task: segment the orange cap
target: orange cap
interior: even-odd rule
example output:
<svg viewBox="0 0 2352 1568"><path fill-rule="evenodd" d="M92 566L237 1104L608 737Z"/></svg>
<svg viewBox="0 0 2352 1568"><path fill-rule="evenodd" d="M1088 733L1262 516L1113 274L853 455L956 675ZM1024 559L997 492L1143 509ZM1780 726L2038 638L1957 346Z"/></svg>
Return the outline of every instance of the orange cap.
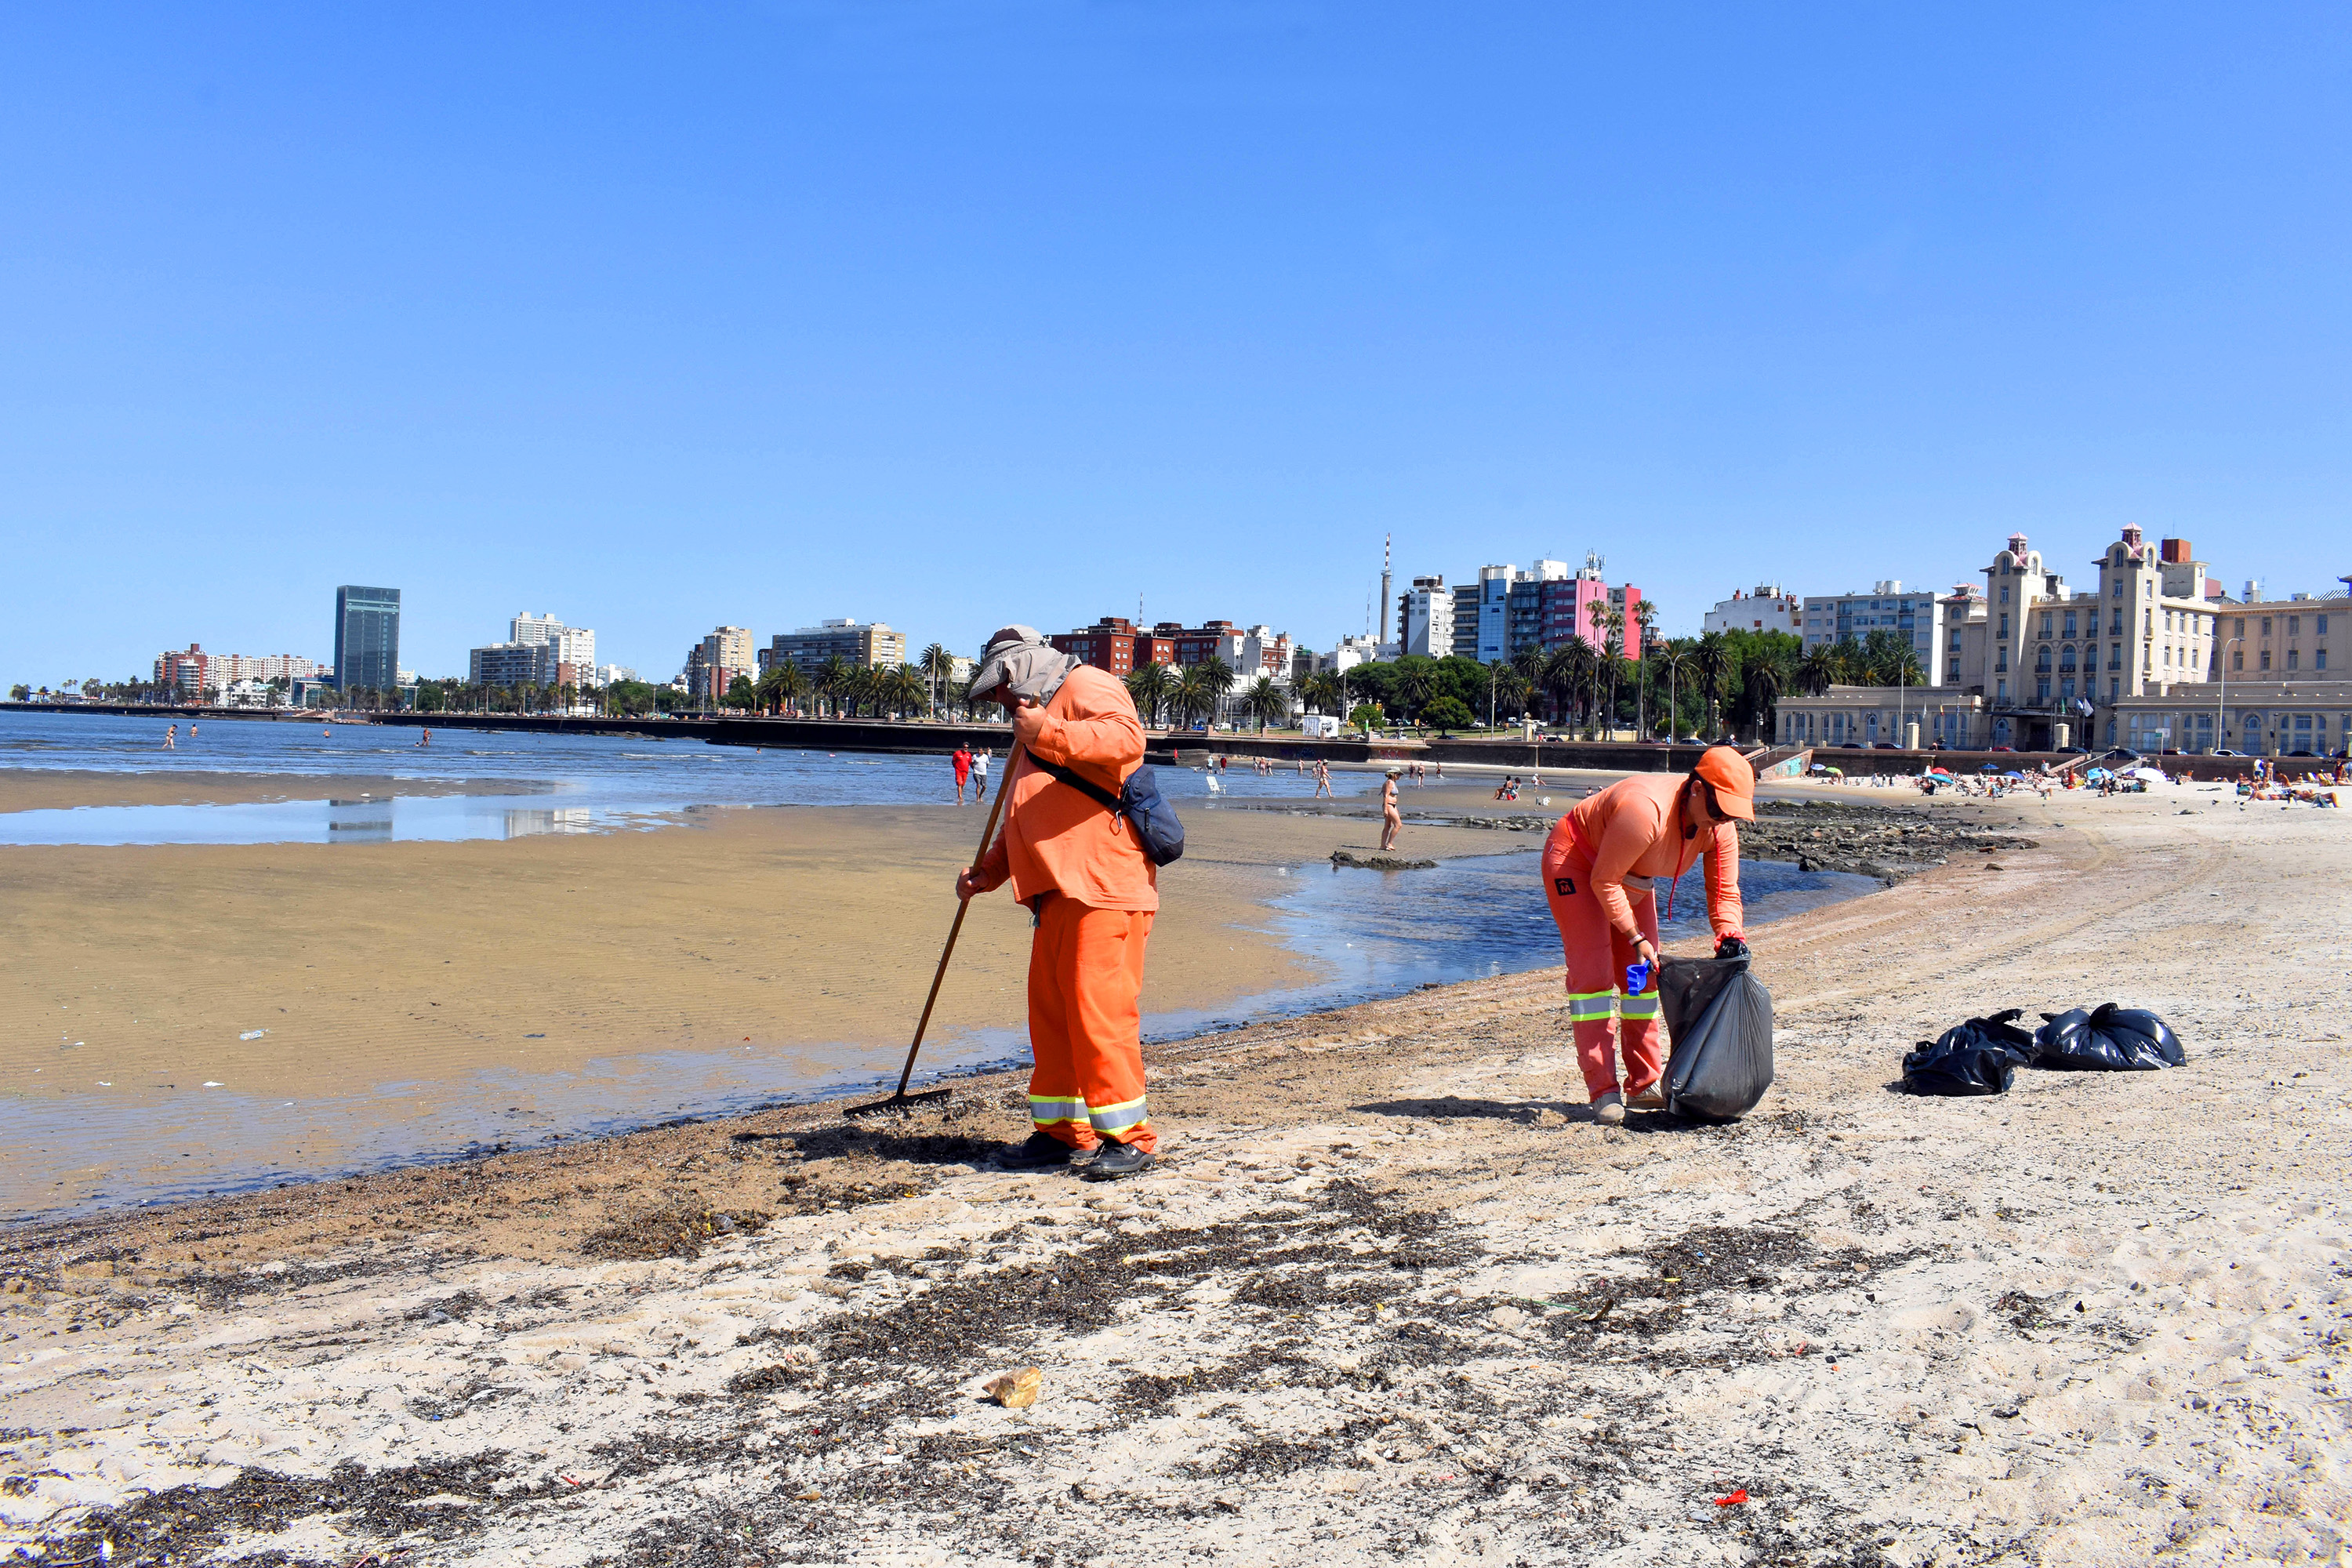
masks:
<svg viewBox="0 0 2352 1568"><path fill-rule="evenodd" d="M1705 751L1694 770L1694 775L1715 788L1717 807L1727 816L1754 822L1755 772L1749 763L1733 747L1718 744Z"/></svg>

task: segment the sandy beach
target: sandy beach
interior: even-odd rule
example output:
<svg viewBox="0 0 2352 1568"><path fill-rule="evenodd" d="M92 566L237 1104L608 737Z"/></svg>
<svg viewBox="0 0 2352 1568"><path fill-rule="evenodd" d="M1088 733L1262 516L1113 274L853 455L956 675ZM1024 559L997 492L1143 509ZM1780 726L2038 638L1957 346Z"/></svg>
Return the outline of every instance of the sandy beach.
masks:
<svg viewBox="0 0 2352 1568"><path fill-rule="evenodd" d="M1156 1050L1153 1104L1171 1153L1156 1174L1111 1187L987 1170L978 1156L1021 1127L1015 1079L969 1082L944 1109L863 1127L815 1108L16 1234L5 1327L10 1528L64 1560L236 1562L1107 1563L1150 1552L1229 1563L1921 1563L2335 1561L2352 1547L2343 1392L2347 1268L2346 826L2336 815L2167 790L2143 798L1948 806L2035 840L1772 927L1759 966L1778 997L1780 1081L1755 1115L1722 1128L1641 1115L1604 1131L1576 1103L1557 972L1503 977ZM2112 997L2158 1009L2188 1042L2189 1066L2159 1076L2021 1073L2007 1097L1948 1101L1899 1092L1903 1049L1975 1011L2087 1005ZM1028 1364L1045 1370L1045 1397L1025 1411L987 1402L982 1380Z"/></svg>

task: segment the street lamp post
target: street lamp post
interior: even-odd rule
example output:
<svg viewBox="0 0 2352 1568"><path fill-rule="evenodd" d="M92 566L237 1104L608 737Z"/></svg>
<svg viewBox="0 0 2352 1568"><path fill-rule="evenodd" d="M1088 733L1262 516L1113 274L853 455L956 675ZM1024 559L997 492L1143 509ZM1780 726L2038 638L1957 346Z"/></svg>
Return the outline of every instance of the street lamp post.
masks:
<svg viewBox="0 0 2352 1568"><path fill-rule="evenodd" d="M2244 639L2241 637L2232 638L2223 645L2219 664L2219 686L2216 718L2217 742L2227 738L2226 713L2226 686L2229 649L2242 644Z"/></svg>

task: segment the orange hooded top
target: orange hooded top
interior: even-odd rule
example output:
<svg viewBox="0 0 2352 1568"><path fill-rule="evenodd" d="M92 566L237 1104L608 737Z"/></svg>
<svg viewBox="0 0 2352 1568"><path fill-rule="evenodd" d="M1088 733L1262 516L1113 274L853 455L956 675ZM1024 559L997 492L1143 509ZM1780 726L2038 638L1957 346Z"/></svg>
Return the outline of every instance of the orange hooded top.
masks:
<svg viewBox="0 0 2352 1568"><path fill-rule="evenodd" d="M1045 892L1060 892L1088 907L1126 911L1157 911L1156 869L1123 816L1037 768L1025 757L1002 785L1007 791L1004 826L976 866L984 891L1012 880L1017 900L1028 904ZM1082 665L1071 670L1043 710L1042 721L1027 750L1037 758L1066 767L1116 795L1144 757L1145 736L1136 707L1123 682L1098 668Z"/></svg>
<svg viewBox="0 0 2352 1568"><path fill-rule="evenodd" d="M1580 802L1559 820L1553 832L1572 835L1574 857L1588 861L1590 888L1600 900L1612 929L1630 943L1638 933L1626 887L1645 892L1654 879L1670 884L1704 855L1709 919L1717 937L1741 933L1744 912L1738 888L1738 840L1734 823L1703 826L1686 839L1677 812L1685 774L1646 773L1625 778Z"/></svg>

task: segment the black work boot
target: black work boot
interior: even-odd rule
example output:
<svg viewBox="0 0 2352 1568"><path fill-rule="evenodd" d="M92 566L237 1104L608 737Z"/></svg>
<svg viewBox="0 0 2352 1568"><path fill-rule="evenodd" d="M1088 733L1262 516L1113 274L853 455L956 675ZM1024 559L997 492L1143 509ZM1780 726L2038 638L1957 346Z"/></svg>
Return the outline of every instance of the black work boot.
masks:
<svg viewBox="0 0 2352 1568"><path fill-rule="evenodd" d="M1155 1154L1132 1143L1106 1141L1098 1155L1084 1167L1082 1173L1087 1180L1109 1180L1140 1173L1150 1169L1155 1163Z"/></svg>
<svg viewBox="0 0 2352 1568"><path fill-rule="evenodd" d="M1003 1170L1035 1170L1066 1166L1082 1169L1090 1164L1097 1155L1097 1148L1077 1149L1043 1131L1034 1131L1022 1144L1003 1146L994 1156L995 1165Z"/></svg>

